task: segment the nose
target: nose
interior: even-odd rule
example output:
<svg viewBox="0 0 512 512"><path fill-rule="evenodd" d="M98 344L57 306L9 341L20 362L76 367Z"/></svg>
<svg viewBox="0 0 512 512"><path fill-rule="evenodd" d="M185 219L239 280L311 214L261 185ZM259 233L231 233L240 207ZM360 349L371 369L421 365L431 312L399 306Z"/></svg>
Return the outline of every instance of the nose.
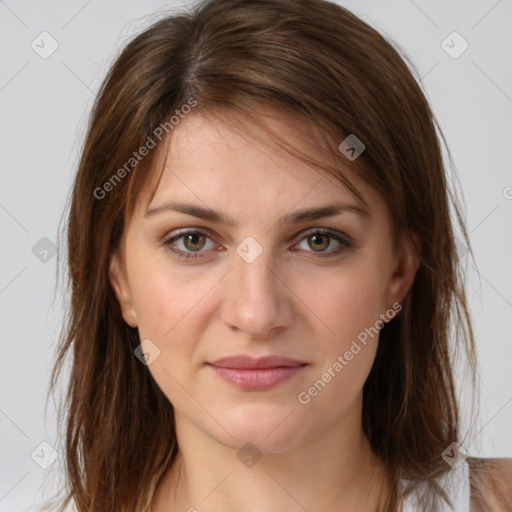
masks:
<svg viewBox="0 0 512 512"><path fill-rule="evenodd" d="M221 316L223 322L232 329L244 332L247 337L253 339L267 339L277 330L281 330L291 325L293 321L294 310L293 305L293 294L287 286L283 275L281 275L277 266L272 262L270 253L265 250L256 260L249 263L235 253L233 267L226 277Z"/></svg>

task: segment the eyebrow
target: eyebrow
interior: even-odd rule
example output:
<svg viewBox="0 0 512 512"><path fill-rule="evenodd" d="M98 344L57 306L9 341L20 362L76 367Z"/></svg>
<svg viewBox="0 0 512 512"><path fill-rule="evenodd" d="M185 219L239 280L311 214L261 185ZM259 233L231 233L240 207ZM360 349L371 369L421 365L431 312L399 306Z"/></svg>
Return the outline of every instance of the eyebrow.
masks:
<svg viewBox="0 0 512 512"><path fill-rule="evenodd" d="M335 202L323 206L299 210L286 215L279 220L279 224L292 224L335 216L347 212L354 213L359 215L364 218L368 218L372 216L365 207L357 205ZM165 212L174 211L190 215L198 218L216 223L222 224L231 229L236 227L238 223L232 218L222 213L212 209L188 203L181 203L169 202L159 206L153 207L148 209L144 216L149 217Z"/></svg>

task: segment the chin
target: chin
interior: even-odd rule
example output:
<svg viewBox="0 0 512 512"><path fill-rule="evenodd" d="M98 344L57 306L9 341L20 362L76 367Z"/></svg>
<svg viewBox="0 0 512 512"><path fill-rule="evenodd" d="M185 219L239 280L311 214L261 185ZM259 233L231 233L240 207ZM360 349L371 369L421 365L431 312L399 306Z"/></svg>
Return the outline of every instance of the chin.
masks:
<svg viewBox="0 0 512 512"><path fill-rule="evenodd" d="M223 443L235 449L239 449L248 443L252 443L260 452L279 453L287 451L293 448L299 443L299 439L304 430L304 422L299 420L298 411L291 412L294 408L281 405L263 404L245 404L235 409L231 410L229 415L225 415L223 424L232 437L223 431Z"/></svg>

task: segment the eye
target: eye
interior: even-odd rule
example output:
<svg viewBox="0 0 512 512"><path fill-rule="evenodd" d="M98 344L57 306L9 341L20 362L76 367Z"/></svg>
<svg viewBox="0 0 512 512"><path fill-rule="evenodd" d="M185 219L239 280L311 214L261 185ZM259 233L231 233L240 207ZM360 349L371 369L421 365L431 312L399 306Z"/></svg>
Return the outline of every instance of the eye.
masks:
<svg viewBox="0 0 512 512"><path fill-rule="evenodd" d="M301 248L309 252L318 253L320 257L335 256L343 250L352 247L352 243L346 238L329 230L321 230L315 229L307 232L306 235L297 246L300 248L300 244L306 244L306 248ZM333 240L335 243L335 247L331 248ZM330 246L331 250L327 251L327 250ZM307 249L312 247L312 251Z"/></svg>
<svg viewBox="0 0 512 512"><path fill-rule="evenodd" d="M213 245L207 248L208 250L219 246L208 236L206 232L199 230L192 230L183 232L165 240L164 245L179 257L189 260L201 257L196 253L205 252L201 250L207 245L205 241L210 240ZM178 244L174 243L178 240Z"/></svg>
<svg viewBox="0 0 512 512"><path fill-rule="evenodd" d="M181 232L164 240L163 245L179 257L188 260L193 260L202 257L201 253L214 249L222 250L218 244L214 242L207 232L198 229ZM302 250L309 252L317 253L319 257L324 257L335 256L344 250L352 247L352 244L348 238L328 230L312 229L303 235L297 247ZM313 250L299 246L305 242L309 248L313 248ZM335 247L332 249L333 241L335 242ZM207 241L211 242L209 248ZM331 247L331 250L325 250ZM295 251L298 249L291 249Z"/></svg>

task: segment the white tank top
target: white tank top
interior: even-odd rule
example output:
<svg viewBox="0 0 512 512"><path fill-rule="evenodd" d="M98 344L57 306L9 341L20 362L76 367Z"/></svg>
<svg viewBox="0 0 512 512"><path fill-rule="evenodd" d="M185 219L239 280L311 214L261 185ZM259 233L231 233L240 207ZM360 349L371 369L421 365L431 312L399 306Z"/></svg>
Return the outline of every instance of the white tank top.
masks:
<svg viewBox="0 0 512 512"><path fill-rule="evenodd" d="M450 499L453 505L453 509L444 501L442 507L431 512L470 512L470 494L469 467L465 459L461 464L444 475L440 482L441 485ZM418 503L418 493L412 493L405 499L403 512L418 512L420 509Z"/></svg>

